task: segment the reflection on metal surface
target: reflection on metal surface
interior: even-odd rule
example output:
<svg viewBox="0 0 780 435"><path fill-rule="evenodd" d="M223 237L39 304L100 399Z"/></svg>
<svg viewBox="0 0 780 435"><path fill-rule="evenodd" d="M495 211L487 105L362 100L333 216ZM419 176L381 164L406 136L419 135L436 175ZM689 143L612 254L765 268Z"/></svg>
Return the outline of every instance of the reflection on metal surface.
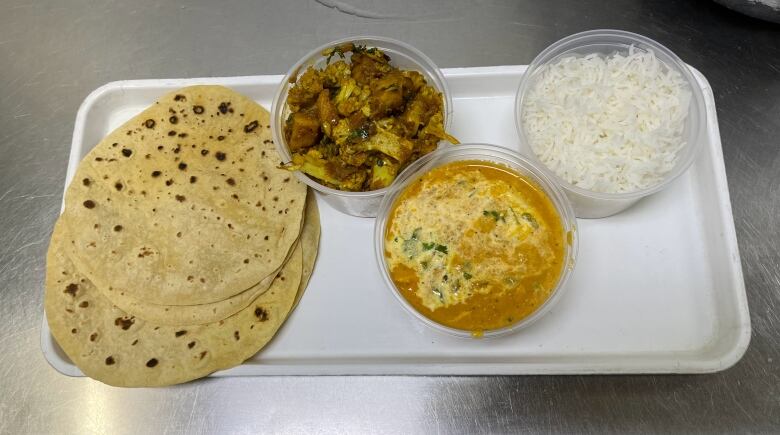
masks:
<svg viewBox="0 0 780 435"><path fill-rule="evenodd" d="M554 2L499 0L488 2L431 0L427 1L339 0L361 11L376 11L396 17L371 19L340 13L314 2L200 2L182 5L148 0L103 3L8 0L0 6L0 316L0 433L277 432L322 433L351 432L413 433L554 431L559 432L774 432L780 424L777 411L780 386L780 237L774 229L780 228L780 153L775 136L780 129L780 31L776 26L744 18L709 2L651 0ZM312 377L212 379L172 388L127 390L110 387L88 379L67 378L50 368L41 355L38 336L42 309L42 285L48 236L59 209L72 127L78 105L90 91L111 80L142 78L281 74L311 47L350 34L381 34L407 41L429 54L440 67L516 64L527 64L543 47L568 34L604 26L634 31L662 42L707 76L715 92L727 170L754 329L753 343L740 364L722 374L702 376L538 377Z"/></svg>

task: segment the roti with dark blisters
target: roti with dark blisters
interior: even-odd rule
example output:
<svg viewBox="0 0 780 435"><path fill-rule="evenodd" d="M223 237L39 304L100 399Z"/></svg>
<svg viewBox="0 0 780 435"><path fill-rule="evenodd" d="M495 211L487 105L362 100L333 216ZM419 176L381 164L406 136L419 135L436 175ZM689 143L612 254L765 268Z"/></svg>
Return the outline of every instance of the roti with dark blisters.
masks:
<svg viewBox="0 0 780 435"><path fill-rule="evenodd" d="M63 250L62 225L60 220L55 227L47 257L45 306L47 318L52 334L68 356L86 375L105 383L117 386L161 386L184 382L239 364L249 358L269 342L288 315L299 291L302 268L302 248L298 244L291 257L267 291L238 313L221 321L204 325L172 326L157 325L128 314L111 304L87 277L78 272Z"/></svg>
<svg viewBox="0 0 780 435"><path fill-rule="evenodd" d="M66 245L70 257L80 272L99 287L120 291L137 300L160 305L186 305L207 304L225 300L255 286L269 286L300 234L306 187L288 172L277 168L279 160L270 138L268 112L247 98L221 86L192 86L169 94L107 136L82 161L66 194L66 209L62 218L71 242Z"/></svg>
<svg viewBox="0 0 780 435"><path fill-rule="evenodd" d="M103 288L98 288L105 297L120 309L130 314L156 324L164 325L202 324L215 322L234 314L244 308L266 290L267 286L257 285L244 292L224 300L208 304L194 305L161 305L148 303L131 298L123 291L116 289L109 291ZM304 222L299 240L303 253L303 266L301 290L296 297L295 306L299 301L313 269L318 249L320 230L319 212L314 194L310 191L307 195Z"/></svg>

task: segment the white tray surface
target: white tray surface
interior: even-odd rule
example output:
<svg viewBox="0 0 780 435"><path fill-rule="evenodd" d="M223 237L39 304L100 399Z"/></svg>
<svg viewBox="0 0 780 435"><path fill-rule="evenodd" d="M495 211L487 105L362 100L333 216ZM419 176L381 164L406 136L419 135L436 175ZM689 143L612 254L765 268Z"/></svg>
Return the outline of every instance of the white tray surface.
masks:
<svg viewBox="0 0 780 435"><path fill-rule="evenodd" d="M566 295L552 311L532 326L508 337L478 340L452 337L430 329L404 311L382 281L372 253L373 219L351 217L337 212L320 199L322 234L318 262L302 302L269 346L244 364L214 376L292 374L443 374L690 373L720 371L734 364L743 354L750 339L750 325L712 94L706 79L694 70L706 96L709 136L691 169L666 190L611 218L578 221L580 244L578 261ZM227 85L269 107L279 76L113 82L91 93L79 111L67 179L68 183L81 157L110 131L153 102L161 93L193 83L217 83ZM450 131L463 142L491 143L517 150L513 113L515 91L525 66L444 69L453 94L455 116ZM43 350L52 365L67 375L81 375L51 339L45 320L42 335Z"/></svg>

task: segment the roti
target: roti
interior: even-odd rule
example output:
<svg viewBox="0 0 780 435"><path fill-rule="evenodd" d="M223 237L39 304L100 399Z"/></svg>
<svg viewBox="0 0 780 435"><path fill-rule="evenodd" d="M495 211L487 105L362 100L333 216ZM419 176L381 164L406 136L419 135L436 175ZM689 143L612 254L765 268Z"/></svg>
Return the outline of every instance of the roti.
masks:
<svg viewBox="0 0 780 435"><path fill-rule="evenodd" d="M104 297L123 311L131 315L159 325L205 324L218 321L234 314L247 306L267 289L267 285L257 285L225 300L207 304L195 305L161 305L149 303L132 298L126 292L115 289L110 291L106 288L98 288ZM314 194L310 191L307 195L303 227L298 243L302 244L303 260L303 266L301 290L296 297L295 306L300 299L313 269L317 254L320 230L319 212ZM63 234L63 239L68 240L67 235Z"/></svg>
<svg viewBox="0 0 780 435"><path fill-rule="evenodd" d="M62 224L61 219L55 226L47 256L46 291L44 301L47 318L52 334L70 359L88 376L111 385L132 387L169 385L188 381L237 365L249 358L269 342L286 318L300 290L303 254L301 244L297 245L291 257L273 281L269 289L236 314L218 322L200 325L167 326L153 323L134 316L114 306L68 258L63 249Z"/></svg>
<svg viewBox="0 0 780 435"><path fill-rule="evenodd" d="M270 136L268 111L247 98L221 86L194 86L172 92L107 136L83 159L66 193L66 205L62 220L70 239L66 249L76 268L91 282L107 291L118 291L137 301L161 305L198 305L219 302L248 291L260 292L269 286L299 237L306 194L306 187L287 171L278 168L279 160Z"/></svg>
<svg viewBox="0 0 780 435"><path fill-rule="evenodd" d="M302 276L300 286L300 290L296 296L293 307L293 309L297 306L300 301L307 286L315 265L318 253L320 233L321 229L319 211L316 199L314 192L310 190L307 196L304 223L300 238L300 243L302 247Z"/></svg>

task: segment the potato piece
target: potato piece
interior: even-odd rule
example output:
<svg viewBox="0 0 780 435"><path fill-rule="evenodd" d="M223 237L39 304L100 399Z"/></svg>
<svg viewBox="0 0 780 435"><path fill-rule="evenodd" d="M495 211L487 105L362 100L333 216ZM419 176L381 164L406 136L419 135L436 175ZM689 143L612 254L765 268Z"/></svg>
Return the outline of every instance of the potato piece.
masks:
<svg viewBox="0 0 780 435"><path fill-rule="evenodd" d="M400 108L404 102L404 76L395 71L373 81L370 86L371 90L370 102L371 106L371 114L373 118L380 118L385 116Z"/></svg>
<svg viewBox="0 0 780 435"><path fill-rule="evenodd" d="M335 185L339 190L356 191L363 190L363 185L367 177L366 170L353 166L349 165L338 159L333 159L326 162L325 167L328 174L337 181Z"/></svg>
<svg viewBox="0 0 780 435"><path fill-rule="evenodd" d="M365 53L353 53L351 58L352 66L352 77L361 85L370 83L373 79L381 77L384 74L392 70L391 66L385 62L380 61L376 56L371 56Z"/></svg>
<svg viewBox="0 0 780 435"><path fill-rule="evenodd" d="M410 79L411 85L411 91L416 93L427 84L427 83L423 75L417 71L408 70L402 71L402 73L406 78Z"/></svg>
<svg viewBox="0 0 780 435"><path fill-rule="evenodd" d="M298 112L290 115L286 128L287 138L287 144L291 152L295 152L313 145L320 139L320 122L314 114L305 112Z"/></svg>
<svg viewBox="0 0 780 435"><path fill-rule="evenodd" d="M339 156L343 161L349 165L357 167L362 166L367 160L369 156L368 152L362 151L362 147L352 145L348 145L341 148L342 151Z"/></svg>
<svg viewBox="0 0 780 435"><path fill-rule="evenodd" d="M407 104L406 109L399 118L400 122L405 127L406 131L410 133L412 137L416 136L420 127L426 124L434 112L421 100L415 97L411 102Z"/></svg>
<svg viewBox="0 0 780 435"><path fill-rule="evenodd" d="M339 115L337 110L330 98L330 92L327 88L320 92L315 105L321 127L323 131L327 136L332 138L332 127L338 123L339 119Z"/></svg>

